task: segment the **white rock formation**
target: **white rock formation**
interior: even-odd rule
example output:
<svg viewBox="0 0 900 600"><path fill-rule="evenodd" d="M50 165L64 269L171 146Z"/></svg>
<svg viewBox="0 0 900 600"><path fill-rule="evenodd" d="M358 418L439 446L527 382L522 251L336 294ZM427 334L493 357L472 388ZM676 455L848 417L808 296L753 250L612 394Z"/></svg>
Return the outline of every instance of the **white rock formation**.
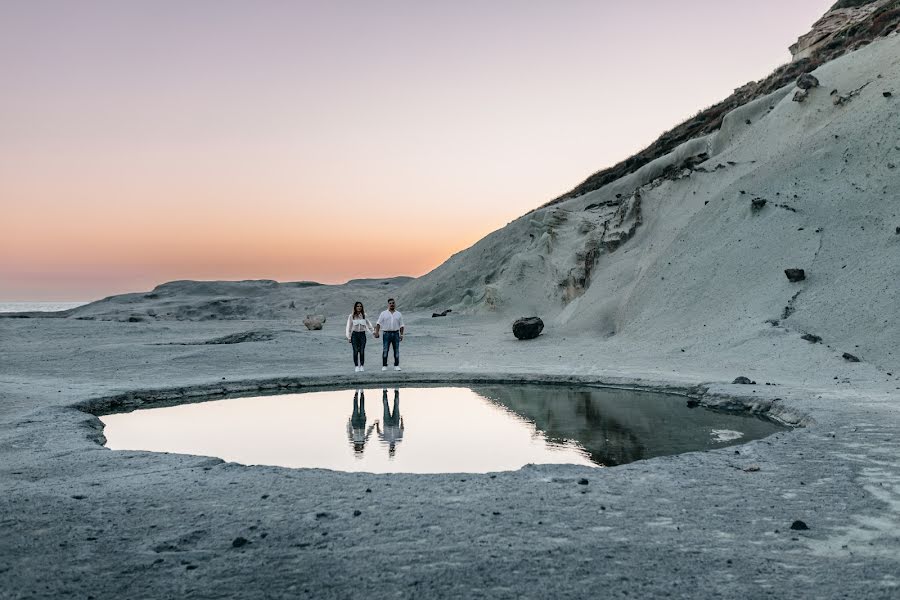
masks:
<svg viewBox="0 0 900 600"><path fill-rule="evenodd" d="M840 8L829 11L814 24L810 32L800 37L796 43L789 47L794 62L810 57L817 50L835 39L835 35L848 27L866 20L877 10L894 0L876 0L876 1L857 7Z"/></svg>
<svg viewBox="0 0 900 600"><path fill-rule="evenodd" d="M895 340L900 339L900 285L900 168L900 103L883 93L900 89L900 36L890 36L825 65L813 72L823 87L810 89L805 103L792 102L793 84L730 113L717 133L689 141L670 154L598 190L524 215L403 288L400 301L407 307L499 312L512 317L536 313L558 331L593 331L599 336L622 335L656 344L729 344L740 338L796 330L820 335L826 343L839 343L882 365L900 368ZM784 268L805 268L808 280L795 285L785 279ZM852 101L835 107L828 91L835 89ZM769 201L761 211L750 210L754 197ZM779 321L775 329L765 321Z"/></svg>

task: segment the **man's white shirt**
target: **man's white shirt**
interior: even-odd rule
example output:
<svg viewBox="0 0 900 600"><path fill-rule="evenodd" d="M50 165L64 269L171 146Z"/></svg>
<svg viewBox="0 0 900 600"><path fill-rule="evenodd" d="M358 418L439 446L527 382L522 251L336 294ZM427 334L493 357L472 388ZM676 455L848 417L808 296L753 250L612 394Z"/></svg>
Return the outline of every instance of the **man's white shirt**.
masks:
<svg viewBox="0 0 900 600"><path fill-rule="evenodd" d="M392 312L388 310L385 310L380 313L377 323L380 327L382 331L398 331L401 327L405 327L402 314L398 311Z"/></svg>

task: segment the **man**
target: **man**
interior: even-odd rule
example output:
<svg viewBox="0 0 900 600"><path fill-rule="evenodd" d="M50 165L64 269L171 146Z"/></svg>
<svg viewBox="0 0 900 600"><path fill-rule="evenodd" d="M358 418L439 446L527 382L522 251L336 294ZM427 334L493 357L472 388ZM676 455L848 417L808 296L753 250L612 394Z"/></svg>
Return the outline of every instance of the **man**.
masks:
<svg viewBox="0 0 900 600"><path fill-rule="evenodd" d="M376 420L376 430L379 436L388 446L388 451L389 457L394 457L397 444L402 441L405 426L399 410L399 389L394 389L393 406L393 410L390 409L388 401L388 393L387 389L383 389L383 429Z"/></svg>
<svg viewBox="0 0 900 600"><path fill-rule="evenodd" d="M388 299L388 309L381 312L379 317L375 326L374 337L378 338L383 330L383 364L382 371L386 371L388 367L388 356L390 347L393 346L394 362L394 371L400 371L399 360L399 345L403 338L405 328L402 314L396 310L394 298Z"/></svg>

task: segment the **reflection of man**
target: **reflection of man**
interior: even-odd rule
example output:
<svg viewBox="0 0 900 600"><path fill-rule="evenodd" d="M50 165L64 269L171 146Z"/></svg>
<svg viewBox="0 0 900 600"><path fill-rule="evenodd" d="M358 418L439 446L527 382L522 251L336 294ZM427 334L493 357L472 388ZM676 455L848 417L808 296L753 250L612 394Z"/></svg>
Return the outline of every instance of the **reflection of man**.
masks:
<svg viewBox="0 0 900 600"><path fill-rule="evenodd" d="M388 369L388 356L390 347L393 346L394 362L394 370L400 371L399 360L399 347L400 343L403 339L405 328L402 314L396 310L395 300L391 297L388 301L388 309L381 313L375 325L374 337L378 338L383 333L383 353L382 355L383 363L382 372Z"/></svg>
<svg viewBox="0 0 900 600"><path fill-rule="evenodd" d="M361 459L364 446L370 435L375 425L371 426L366 431L365 399L363 390L357 390L354 395L353 404L353 411L348 422L347 430L349 439L353 446L356 457Z"/></svg>
<svg viewBox="0 0 900 600"><path fill-rule="evenodd" d="M390 410L388 402L388 393L385 388L383 391L383 429L378 426L378 422L376 421L376 428L381 439L388 444L389 452L389 456L393 457L395 453L395 447L402 439L404 431L404 423L399 411L399 390L394 389L393 410Z"/></svg>

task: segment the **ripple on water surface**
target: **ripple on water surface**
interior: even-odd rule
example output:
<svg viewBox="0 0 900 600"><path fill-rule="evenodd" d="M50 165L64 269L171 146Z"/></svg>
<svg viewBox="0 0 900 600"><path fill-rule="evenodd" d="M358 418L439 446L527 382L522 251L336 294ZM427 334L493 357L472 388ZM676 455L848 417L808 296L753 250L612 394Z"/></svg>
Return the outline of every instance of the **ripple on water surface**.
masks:
<svg viewBox="0 0 900 600"><path fill-rule="evenodd" d="M243 464L325 468L344 471L436 473L445 472L485 472L517 469L529 463L611 466L659 456L723 447L764 437L781 429L777 424L751 416L686 408L685 398L655 393L597 388L529 385L486 385L466 387L411 387L326 391L227 399L101 416L109 449L145 450L211 456Z"/></svg>

